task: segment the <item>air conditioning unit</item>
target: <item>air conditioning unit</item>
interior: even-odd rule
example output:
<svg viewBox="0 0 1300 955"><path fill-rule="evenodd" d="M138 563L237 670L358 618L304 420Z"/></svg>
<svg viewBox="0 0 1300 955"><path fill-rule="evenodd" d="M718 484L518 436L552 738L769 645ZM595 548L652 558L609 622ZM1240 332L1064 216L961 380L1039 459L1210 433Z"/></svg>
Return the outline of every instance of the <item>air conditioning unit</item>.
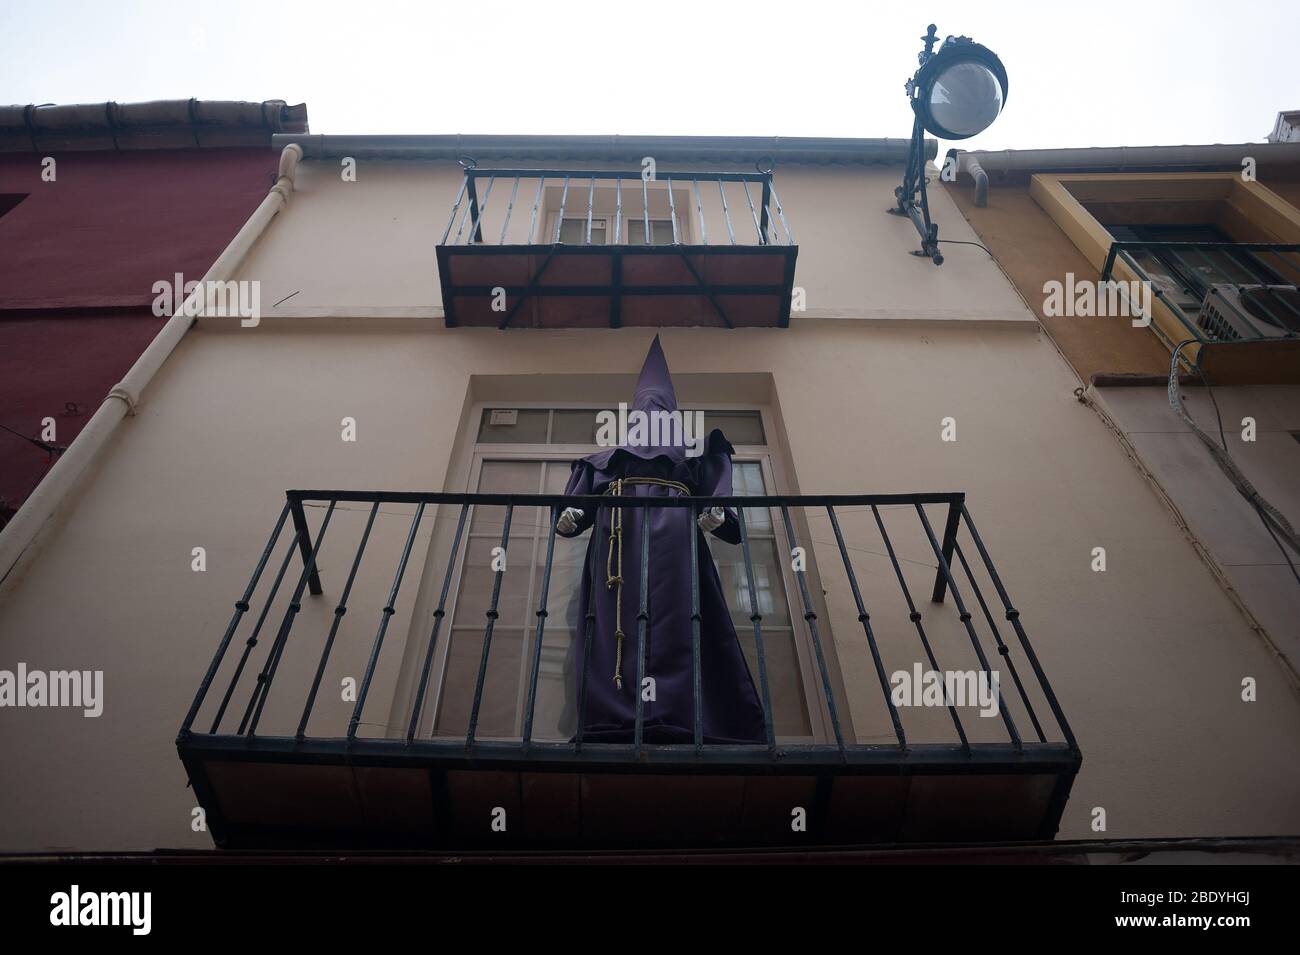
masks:
<svg viewBox="0 0 1300 955"><path fill-rule="evenodd" d="M1210 287L1202 303L1196 324L1208 339L1219 341L1237 341L1264 338L1300 337L1300 288L1294 285L1242 285L1220 284Z"/></svg>

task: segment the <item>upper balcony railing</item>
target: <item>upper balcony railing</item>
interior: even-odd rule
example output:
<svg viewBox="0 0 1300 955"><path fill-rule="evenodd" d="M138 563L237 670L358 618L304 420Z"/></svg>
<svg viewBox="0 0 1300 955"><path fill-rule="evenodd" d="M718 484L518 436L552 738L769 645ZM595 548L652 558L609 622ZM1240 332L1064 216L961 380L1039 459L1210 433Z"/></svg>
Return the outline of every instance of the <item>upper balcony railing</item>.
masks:
<svg viewBox="0 0 1300 955"><path fill-rule="evenodd" d="M578 327L640 325L784 326L788 324L797 246L770 172L597 171L589 169L486 169L468 165L437 249L444 310L448 326L527 327Z"/></svg>
<svg viewBox="0 0 1300 955"><path fill-rule="evenodd" d="M1191 343L1185 354L1189 364L1205 369L1207 363L1217 364L1228 377L1216 375L1216 379L1228 384L1246 362L1259 363L1259 354L1245 355L1234 347L1242 344L1269 348L1273 355L1295 367L1300 351L1300 244L1172 241L1115 241L1111 245L1102 273L1103 282L1119 276L1122 263L1135 279L1149 284L1154 298L1155 328L1172 348L1184 342Z"/></svg>
<svg viewBox="0 0 1300 955"><path fill-rule="evenodd" d="M624 797L593 782L590 774L637 774L640 798L692 800L682 813L705 813L701 779L748 777L756 808L771 788L805 781L816 800L821 841L1052 836L1080 761L1077 744L1024 627L960 493L692 498L316 491L291 491L183 721L177 744L216 837L227 844L275 844L304 824L296 800L309 801L317 844L369 840L359 833L377 818L409 812L421 821L406 836L431 843L473 840L481 799L511 799L519 780L548 775L554 787L581 786L585 795L520 807L534 836L558 815L569 820L571 841L623 838L597 822ZM634 730L624 742L592 742L583 729L595 611L568 622L577 675L567 674L579 716L572 736L538 730L539 674L555 667L550 618L559 585L572 592L588 574L592 593L606 585L603 537L595 559L557 558L555 515L568 506L594 509L680 507L696 516L712 505L735 508L741 535L733 588L743 595L736 628L756 667L764 737L752 743L710 743L702 731L708 691L700 677L702 644L719 637L701 632L699 573L690 576L693 739L659 744L646 739L643 694L636 694ZM773 690L792 665L788 656L773 657L765 620L771 590L753 556L756 527L785 535L793 553L813 550L807 521L827 520L830 549L843 573L837 617L822 601L834 568L793 561L797 593L788 621L803 617L811 704L824 718L810 738L779 731ZM912 674L961 672L1002 691L993 710L978 715L948 690L921 719L897 684ZM637 608L635 632L627 634L625 672L644 687L648 637L661 610L648 600L647 556L657 546L647 519L630 545L643 556L623 598ZM710 839L776 840L788 831L788 809L741 832L728 829L728 796L709 823ZM468 559L485 560L501 557L472 600L452 585ZM440 692L459 696L469 717L453 732L430 718ZM536 621L500 649L506 601L522 613L529 592ZM342 625L351 603L378 608L367 645ZM334 567L335 607L329 616L303 598L324 593L321 567ZM400 523L386 529L396 554L368 555L381 512ZM504 697L516 730L484 729L489 706L500 709ZM503 690L494 650L524 662ZM467 516L490 512L499 538L467 530ZM850 550L874 555L870 581L860 582ZM703 559L693 533L680 564L695 570ZM337 700L338 672L350 674L353 695ZM541 533L521 546L518 527L535 523ZM397 614L406 614L407 637L389 630ZM914 775L931 781L898 790L896 780ZM315 612L306 634L294 625L307 609ZM923 612L917 587L930 587L931 609ZM335 542L344 525L351 527L356 544ZM380 783L384 770L420 771ZM854 520L851 546L840 523L845 514ZM453 636L461 668L450 677ZM387 568L358 576L364 560ZM306 509L323 512L313 533ZM423 593L428 603L422 616L411 611ZM239 653L229 653L240 631L247 634ZM338 669L341 650L355 661ZM956 612L940 612L947 595Z"/></svg>

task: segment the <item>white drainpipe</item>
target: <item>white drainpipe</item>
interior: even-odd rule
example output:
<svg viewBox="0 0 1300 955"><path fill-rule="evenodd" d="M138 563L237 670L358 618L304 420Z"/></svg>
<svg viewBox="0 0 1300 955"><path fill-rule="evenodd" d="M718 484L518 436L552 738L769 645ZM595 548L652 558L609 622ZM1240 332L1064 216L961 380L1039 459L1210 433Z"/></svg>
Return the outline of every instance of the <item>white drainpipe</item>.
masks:
<svg viewBox="0 0 1300 955"><path fill-rule="evenodd" d="M20 561L35 554L34 543L42 529L57 512L89 465L99 456L124 418L135 413L142 393L195 321L187 308L179 307L122 379L112 389L87 424L0 533L0 585L8 580ZM294 188L294 178L304 151L296 144L289 144L281 151L277 181L206 274L189 298L202 297L208 282L230 280L276 214L286 207Z"/></svg>

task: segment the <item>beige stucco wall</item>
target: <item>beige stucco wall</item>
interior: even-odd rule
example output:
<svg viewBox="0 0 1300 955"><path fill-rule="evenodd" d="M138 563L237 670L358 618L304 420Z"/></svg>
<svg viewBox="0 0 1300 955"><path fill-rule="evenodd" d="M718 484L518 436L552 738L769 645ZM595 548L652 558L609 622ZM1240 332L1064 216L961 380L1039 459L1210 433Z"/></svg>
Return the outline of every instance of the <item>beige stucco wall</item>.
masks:
<svg viewBox="0 0 1300 955"><path fill-rule="evenodd" d="M343 182L338 162L303 162L298 175L295 200L245 264L242 276L262 280L262 302L267 315L366 314L441 306L434 249L443 233L461 181L460 167L453 163L361 161L355 182ZM795 283L806 290L808 317L900 318L1024 321L1030 319L1013 287L995 282L984 252L971 247L946 247L943 267L905 253L919 244L911 221L886 214L899 173L886 167L846 169L835 167L782 167L776 176L777 188L800 253ZM974 235L938 188L932 194L944 238L975 240ZM488 207L484 234L495 243L509 183L500 184ZM717 196L704 199L709 242L725 243L726 233ZM535 184L524 180L510 227L528 222ZM735 208L740 194L731 195L733 225L742 244L753 231L747 207ZM574 185L566 215L585 212L585 189ZM633 210L640 197L633 192L624 202ZM270 305L292 294L277 310Z"/></svg>
<svg viewBox="0 0 1300 955"><path fill-rule="evenodd" d="M1196 536L1205 543L1231 583L1292 667L1300 671L1300 588L1277 542L1269 535L1253 506L1233 487L1202 442L1170 408L1165 387L1098 388L1097 397L1181 511ZM1300 386L1263 385L1214 388L1213 397L1202 387L1182 388L1184 405L1198 425L1217 442L1219 437L1215 406L1216 401L1231 457L1257 491L1294 525L1300 524L1300 443L1292 436L1300 432Z"/></svg>
<svg viewBox="0 0 1300 955"><path fill-rule="evenodd" d="M1025 182L996 183L985 207L976 207L969 181L944 187L996 257L1082 380L1138 373L1156 381L1144 387L1093 387L1091 394L1125 436L1260 625L1293 669L1300 669L1300 593L1292 569L1256 513L1217 466L1209 452L1169 406L1164 380L1169 375L1170 353L1150 328L1133 328L1130 321L1043 315L1045 281L1064 281L1068 272L1082 280L1100 276L1063 230L1033 198ZM1224 386L1211 377L1231 456L1259 492L1295 525L1300 519L1300 445L1292 436L1300 431L1300 386L1271 384ZM1216 411L1209 392L1197 383L1182 389L1185 404L1200 427L1217 441ZM1288 203L1298 201L1293 169L1276 169L1259 181ZM1255 441L1241 438L1247 417L1255 421ZM1253 227L1270 236L1263 223ZM1218 213L1201 211L1209 219Z"/></svg>
<svg viewBox="0 0 1300 955"><path fill-rule="evenodd" d="M978 248L952 252L942 269L910 256L912 226L884 214L893 175L782 171L782 197L802 246L797 282L809 288L809 304L883 321L798 317L787 330L669 330L663 344L675 374L769 376L797 492L963 490L1081 744L1085 760L1060 829L1063 837L1091 837L1091 809L1106 807L1111 837L1292 833L1300 827L1300 700L1095 414L1075 400L1075 377L1026 317L1013 289ZM203 846L209 838L190 829L193 797L173 748L176 731L289 487L461 490L447 483L458 429L476 376L511 376L524 393L533 375L581 380L597 371L634 374L652 334L649 330L508 332L442 329L436 319L317 319L297 316L247 329L202 322L182 343L26 568L0 590L0 668L103 668L106 706L99 720L63 709L0 711L0 849ZM297 290L298 307L340 311L430 305L436 290L432 252L454 184L443 174L417 164L363 165L357 184L338 183L332 170L307 165L298 195L256 250L243 275L262 280L264 304ZM867 656L827 528L809 523L859 739L875 738L881 718ZM363 665L407 525L401 515L384 515L372 545L382 557L363 567L328 682ZM843 522L868 598L889 588L878 541L859 514ZM295 632L323 632L346 564L339 555L322 567L328 596L307 602ZM400 602L373 694L391 694L414 600ZM963 237L959 213L941 197L934 212L950 236ZM899 554L923 563L925 540L912 534ZM347 415L357 420L358 442L341 442L338 423ZM1239 701L1243 676L1259 680L1259 702ZM1091 572L1092 548L1107 548L1108 572ZM940 441L940 420L957 419L958 441ZM190 570L194 546L207 547L208 571ZM969 315L1004 315L1006 324L959 324ZM354 533L364 512L335 517Z"/></svg>

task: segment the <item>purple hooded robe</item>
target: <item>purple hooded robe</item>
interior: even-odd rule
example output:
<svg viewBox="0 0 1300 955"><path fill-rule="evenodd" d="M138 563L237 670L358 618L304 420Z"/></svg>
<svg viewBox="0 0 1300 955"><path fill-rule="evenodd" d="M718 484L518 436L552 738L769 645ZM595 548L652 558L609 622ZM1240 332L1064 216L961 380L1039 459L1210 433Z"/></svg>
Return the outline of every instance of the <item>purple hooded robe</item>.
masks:
<svg viewBox="0 0 1300 955"><path fill-rule="evenodd" d="M594 742L631 742L636 712L638 628L642 520L650 520L645 676L655 679L655 699L643 703L644 739L652 743L688 743L694 739L692 596L690 573L690 534L697 535L699 586L703 739L711 743L762 743L765 737L762 709L724 597L719 575L705 540L689 508L622 508L622 661L618 661L616 614L617 586L606 583L615 510L599 508L599 523L589 541L568 665L571 726L583 712L583 740ZM701 455L688 457L682 445L617 446L574 461L565 495L603 495L617 479L649 477L684 485L692 496L732 495L732 446L716 428L704 438ZM630 411L677 412L675 392L657 335L644 361ZM629 484L622 487L622 496L681 496L680 489L656 484ZM740 543L740 527L735 513L727 509L724 523L712 532L727 543ZM581 675L588 607L594 599L595 616L585 681ZM597 515L588 507L572 532L561 536L574 537L591 527ZM577 697L585 685L585 713Z"/></svg>

